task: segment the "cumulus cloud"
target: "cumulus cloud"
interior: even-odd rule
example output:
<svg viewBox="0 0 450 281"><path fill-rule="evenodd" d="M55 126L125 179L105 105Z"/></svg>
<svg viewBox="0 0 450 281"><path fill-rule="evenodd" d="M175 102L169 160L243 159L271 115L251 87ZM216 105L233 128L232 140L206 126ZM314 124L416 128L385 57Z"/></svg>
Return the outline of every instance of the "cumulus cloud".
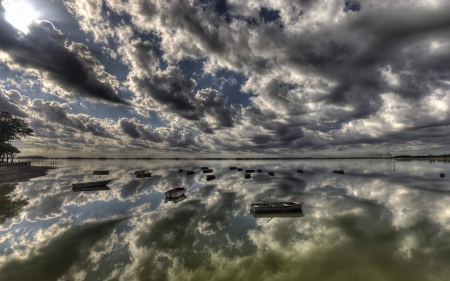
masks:
<svg viewBox="0 0 450 281"><path fill-rule="evenodd" d="M87 98L93 100L121 104L128 104L128 102L118 96L116 91L117 83L115 77L105 72L103 67L99 63L91 54L87 46L79 43L73 43L67 47L67 39L63 33L55 28L51 22L45 21L33 22L29 27L29 32L25 34L15 28L4 19L4 11L0 11L1 13L0 22L2 26L0 33L0 50L8 55L13 68L17 66L20 70L33 70L42 79L46 81L50 91L58 92L62 97L73 97L77 96Z"/></svg>

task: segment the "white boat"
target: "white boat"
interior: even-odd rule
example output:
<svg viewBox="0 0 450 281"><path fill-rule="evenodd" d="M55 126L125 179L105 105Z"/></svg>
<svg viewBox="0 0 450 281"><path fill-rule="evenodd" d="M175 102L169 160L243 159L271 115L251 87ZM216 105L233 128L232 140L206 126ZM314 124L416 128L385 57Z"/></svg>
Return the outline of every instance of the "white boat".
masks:
<svg viewBox="0 0 450 281"><path fill-rule="evenodd" d="M97 181L93 182L79 183L72 184L72 187L75 188L85 188L96 187L100 187L105 186L113 180L111 179L109 180Z"/></svg>
<svg viewBox="0 0 450 281"><path fill-rule="evenodd" d="M172 199L177 198L183 195L184 195L184 192L188 189L184 188L181 188L181 187L179 188L175 188L168 191L164 193L166 198Z"/></svg>
<svg viewBox="0 0 450 281"><path fill-rule="evenodd" d="M303 202L272 202L270 203L265 201L261 201L261 203L252 203L251 206L251 211L257 213L268 213L285 212L289 212L298 211L302 210Z"/></svg>

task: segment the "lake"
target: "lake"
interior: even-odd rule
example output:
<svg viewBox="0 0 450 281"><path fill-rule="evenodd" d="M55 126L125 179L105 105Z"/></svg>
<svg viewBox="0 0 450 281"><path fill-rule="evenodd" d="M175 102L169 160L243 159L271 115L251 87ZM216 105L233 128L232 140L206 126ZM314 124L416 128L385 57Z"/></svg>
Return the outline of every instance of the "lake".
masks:
<svg viewBox="0 0 450 281"><path fill-rule="evenodd" d="M450 272L450 165L445 162L415 161L396 161L395 166L391 160L366 160L247 161L151 160L64 160L45 177L0 188L0 280L259 280L449 280ZM303 216L279 217L255 217L249 213L250 203L260 200L303 201ZM71 183L103 179L116 178L108 185L110 190L72 192ZM175 187L187 187L186 198L179 202L165 202L164 192ZM217 179L208 182L200 170L203 165L213 169ZM151 178L136 178L133 171L142 169L152 172ZM244 179L245 169L263 169L263 173L253 173L251 179ZM111 176L92 176L92 170L111 170ZM180 168L197 172L191 176L177 172ZM244 171L229 170L230 166L242 167ZM332 174L335 169L345 170L345 174ZM275 177L268 176L267 171L275 171ZM438 173L446 173L448 177L440 178ZM296 173L296 169L304 169L304 174Z"/></svg>

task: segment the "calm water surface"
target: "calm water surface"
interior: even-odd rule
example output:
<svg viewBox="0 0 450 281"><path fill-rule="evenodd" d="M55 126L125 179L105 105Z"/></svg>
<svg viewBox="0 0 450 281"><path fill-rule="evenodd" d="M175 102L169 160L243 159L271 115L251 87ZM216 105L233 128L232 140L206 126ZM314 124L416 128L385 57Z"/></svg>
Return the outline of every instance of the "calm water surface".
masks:
<svg viewBox="0 0 450 281"><path fill-rule="evenodd" d="M450 165L442 162L414 161L397 161L394 169L392 161L383 160L255 161L78 161L66 161L49 175L27 182L1 187L0 195L0 280L318 280L450 280ZM274 200L304 201L303 217L254 218L249 212L249 203L270 197ZM116 178L109 186L110 190L75 192L71 190L71 183ZM164 191L181 186L187 187L186 199L177 203L164 201ZM246 169L263 169L263 174L253 173L251 179L244 179L244 172L230 171L229 166L237 166ZM215 180L207 182L206 175L200 172L201 165L214 169ZM145 169L154 173L151 178L135 179L134 170ZM111 176L92 176L92 170L111 170ZM177 172L179 168L195 170L197 174L190 176ZM332 169L345 169L345 175L331 173ZM447 173L447 178L439 178L440 172ZM268 176L267 171L275 171L275 177ZM297 174L296 169L304 169L304 174Z"/></svg>

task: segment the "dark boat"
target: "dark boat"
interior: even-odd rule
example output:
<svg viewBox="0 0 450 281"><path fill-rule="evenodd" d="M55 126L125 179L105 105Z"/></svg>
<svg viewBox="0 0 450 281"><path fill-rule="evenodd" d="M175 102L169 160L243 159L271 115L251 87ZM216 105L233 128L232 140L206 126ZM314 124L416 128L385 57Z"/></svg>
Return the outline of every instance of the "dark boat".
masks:
<svg viewBox="0 0 450 281"><path fill-rule="evenodd" d="M239 171L240 171L244 170L241 168L236 169Z"/></svg>
<svg viewBox="0 0 450 281"><path fill-rule="evenodd" d="M75 188L88 188L97 187L101 187L105 186L113 180L111 179L109 180L98 181L92 182L80 183L72 184L72 187Z"/></svg>
<svg viewBox="0 0 450 281"><path fill-rule="evenodd" d="M207 182L208 181L214 180L216 176L214 175L207 175L206 178Z"/></svg>
<svg viewBox="0 0 450 281"><path fill-rule="evenodd" d="M135 171L135 175L137 175L145 172L145 170L137 170L139 171Z"/></svg>
<svg viewBox="0 0 450 281"><path fill-rule="evenodd" d="M247 173L244 175L245 180L246 179L250 179L251 178L251 174Z"/></svg>
<svg viewBox="0 0 450 281"><path fill-rule="evenodd" d="M213 169L203 169L203 173L212 173L213 171Z"/></svg>
<svg viewBox="0 0 450 281"><path fill-rule="evenodd" d="M182 173L183 171L183 169L179 169L179 172Z"/></svg>
<svg viewBox="0 0 450 281"><path fill-rule="evenodd" d="M297 173L303 173L303 170L297 170Z"/></svg>
<svg viewBox="0 0 450 281"><path fill-rule="evenodd" d="M262 201L259 203L252 203L251 206L251 211L255 213L270 213L291 212L296 212L301 211L303 204L303 202L274 202L270 203L265 201L260 200Z"/></svg>
<svg viewBox="0 0 450 281"><path fill-rule="evenodd" d="M186 175L192 175L196 173L193 171L186 171Z"/></svg>
<svg viewBox="0 0 450 281"><path fill-rule="evenodd" d="M254 173L256 171L254 170L246 170L246 173Z"/></svg>
<svg viewBox="0 0 450 281"><path fill-rule="evenodd" d="M259 173L262 173L262 169L257 169L258 174Z"/></svg>
<svg viewBox="0 0 450 281"><path fill-rule="evenodd" d="M135 176L139 178L147 177L151 177L151 174L153 173L147 172L143 172L145 173L141 173Z"/></svg>
<svg viewBox="0 0 450 281"><path fill-rule="evenodd" d="M184 193L187 189L186 188L178 187L180 188L175 188L168 191L164 193L166 198L173 199L177 198L183 195Z"/></svg>
<svg viewBox="0 0 450 281"><path fill-rule="evenodd" d="M207 167L201 167L201 170L210 169Z"/></svg>
<svg viewBox="0 0 450 281"><path fill-rule="evenodd" d="M334 170L331 172L339 174L344 174L344 170Z"/></svg>
<svg viewBox="0 0 450 281"><path fill-rule="evenodd" d="M93 175L109 175L110 171L93 171Z"/></svg>
<svg viewBox="0 0 450 281"><path fill-rule="evenodd" d="M237 167L230 167L230 170L237 170Z"/></svg>
<svg viewBox="0 0 450 281"><path fill-rule="evenodd" d="M110 188L106 186L101 186L103 187L90 187L78 188L72 187L72 191L74 192L89 191L98 191L111 190Z"/></svg>
<svg viewBox="0 0 450 281"><path fill-rule="evenodd" d="M445 175L444 173L440 173L440 177L442 178L446 176Z"/></svg>
<svg viewBox="0 0 450 281"><path fill-rule="evenodd" d="M186 199L188 197L184 194L183 193L180 197L173 199L165 198L165 202L164 200L165 203L171 202L175 204L176 204Z"/></svg>
<svg viewBox="0 0 450 281"><path fill-rule="evenodd" d="M270 176L274 176L275 175L273 171L272 172L268 172L269 177Z"/></svg>

